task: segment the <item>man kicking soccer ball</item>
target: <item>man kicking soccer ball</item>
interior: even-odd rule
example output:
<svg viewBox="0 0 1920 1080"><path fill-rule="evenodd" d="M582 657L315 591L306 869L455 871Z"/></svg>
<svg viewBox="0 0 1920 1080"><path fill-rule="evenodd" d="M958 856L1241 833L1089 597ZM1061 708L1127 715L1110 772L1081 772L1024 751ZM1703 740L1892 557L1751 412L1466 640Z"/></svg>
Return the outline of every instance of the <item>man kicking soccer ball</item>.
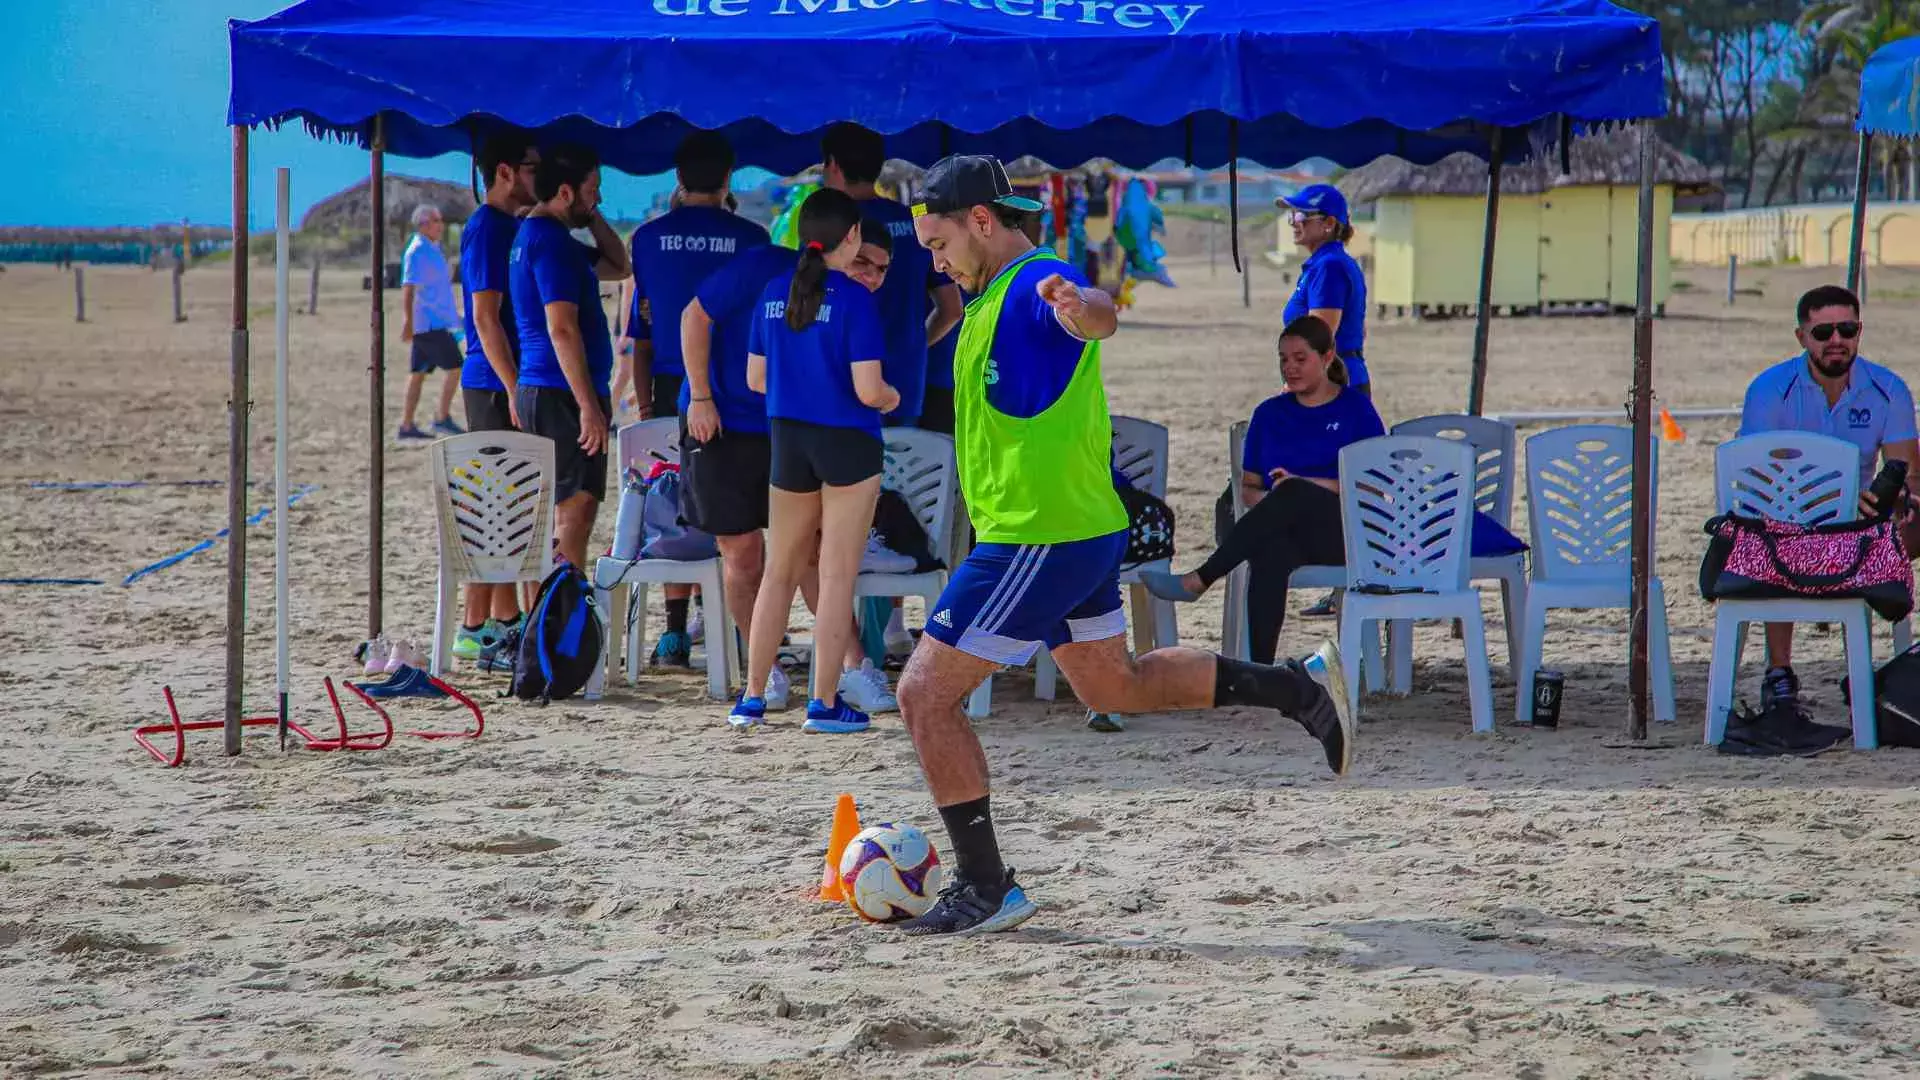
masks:
<svg viewBox="0 0 1920 1080"><path fill-rule="evenodd" d="M1000 665L1024 665L1040 647L1047 647L1081 700L1096 711L1128 714L1241 706L1271 708L1297 720L1320 742L1335 773L1347 773L1353 732L1338 657L1330 643L1308 659L1267 667L1191 649L1169 647L1133 659L1123 644L1126 628L1117 575L1129 521L1110 479L1111 425L1101 377L1099 343L1117 330L1114 302L1069 264L1034 246L1019 226L1039 204L1014 196L1002 164L992 157L952 155L927 172L922 201L913 207L917 240L933 254L934 265L971 296L955 353L955 441L963 493L979 542L943 591L897 689L901 710L948 833L956 864L955 878L927 913L902 925L912 935L1008 931L1037 910L1001 860L990 818L987 759L962 709L964 698Z"/></svg>

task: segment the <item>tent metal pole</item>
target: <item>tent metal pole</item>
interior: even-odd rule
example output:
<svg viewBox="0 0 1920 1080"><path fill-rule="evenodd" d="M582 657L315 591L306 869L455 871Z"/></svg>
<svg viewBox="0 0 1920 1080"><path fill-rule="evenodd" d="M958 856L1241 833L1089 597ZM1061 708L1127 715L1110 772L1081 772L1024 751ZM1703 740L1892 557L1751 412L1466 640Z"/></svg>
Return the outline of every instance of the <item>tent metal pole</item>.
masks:
<svg viewBox="0 0 1920 1080"><path fill-rule="evenodd" d="M369 392L368 567L368 638L378 636L383 628L384 391L385 365L384 349L386 334L384 304L386 209L384 195L384 120L381 114L374 115L370 144L371 283Z"/></svg>
<svg viewBox="0 0 1920 1080"><path fill-rule="evenodd" d="M290 173L286 167L276 169L275 380L275 448L274 465L275 491L275 627L279 749L285 750L289 720L290 659L289 654L290 601L289 572L289 523L288 426L290 281L291 263L290 238Z"/></svg>
<svg viewBox="0 0 1920 1080"><path fill-rule="evenodd" d="M1847 282L1847 287L1857 295L1860 291L1863 256L1865 223L1869 189L1873 135L1863 131L1858 137L1858 156L1850 236Z"/></svg>
<svg viewBox="0 0 1920 1080"><path fill-rule="evenodd" d="M226 644L223 728L225 754L232 757L241 753L244 664L247 495L248 478L249 346L248 323L248 128L237 125L232 128L233 169L231 330L230 335L229 448L227 505L228 519Z"/></svg>
<svg viewBox="0 0 1920 1080"><path fill-rule="evenodd" d="M1491 136L1483 243L1473 348L1468 413L1475 416L1482 416L1492 312L1492 296L1502 169L1503 143L1503 130L1496 126Z"/></svg>
<svg viewBox="0 0 1920 1080"><path fill-rule="evenodd" d="M1655 153L1653 120L1642 120L1639 133L1639 210L1637 256L1636 304L1634 320L1634 369L1631 410L1633 434L1631 554L1631 628L1629 737L1634 740L1646 739L1649 708L1649 577L1652 566L1651 538L1652 442L1653 298L1655 199Z"/></svg>

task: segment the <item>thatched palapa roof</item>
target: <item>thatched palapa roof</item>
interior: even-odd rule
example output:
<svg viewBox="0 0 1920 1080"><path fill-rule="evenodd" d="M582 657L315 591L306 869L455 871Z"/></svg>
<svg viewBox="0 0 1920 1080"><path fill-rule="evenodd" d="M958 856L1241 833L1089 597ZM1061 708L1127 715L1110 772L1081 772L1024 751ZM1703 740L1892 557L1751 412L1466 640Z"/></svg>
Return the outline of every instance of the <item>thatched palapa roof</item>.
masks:
<svg viewBox="0 0 1920 1080"><path fill-rule="evenodd" d="M424 203L434 205L449 223L464 222L478 207L468 186L450 182L388 173L384 178L385 215L390 228L404 232L410 229L410 219L415 207ZM371 215L370 180L364 180L315 204L300 221L299 229L338 233L362 232L368 229Z"/></svg>
<svg viewBox="0 0 1920 1080"><path fill-rule="evenodd" d="M1630 129L1576 138L1568 148L1568 173L1560 174L1561 154L1554 147L1520 165L1508 165L1502 169L1502 194L1535 194L1557 187L1593 185L1637 185L1639 181L1638 135ZM1487 162L1462 151L1429 166L1418 166L1396 158L1382 158L1345 174L1335 183L1352 204L1368 203L1388 195L1433 195L1484 196L1487 189ZM1656 184L1670 184L1684 192L1710 189L1714 183L1705 165L1662 141L1656 140Z"/></svg>

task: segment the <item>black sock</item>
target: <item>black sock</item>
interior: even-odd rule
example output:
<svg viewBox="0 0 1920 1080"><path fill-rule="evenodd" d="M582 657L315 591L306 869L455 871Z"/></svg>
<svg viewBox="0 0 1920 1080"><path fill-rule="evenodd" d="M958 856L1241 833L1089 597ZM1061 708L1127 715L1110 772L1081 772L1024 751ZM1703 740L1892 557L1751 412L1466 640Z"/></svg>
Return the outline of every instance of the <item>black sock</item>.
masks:
<svg viewBox="0 0 1920 1080"><path fill-rule="evenodd" d="M955 857L957 876L988 890L998 889L1005 878L1005 869L1001 859L991 821L988 795L975 800L938 809L945 824Z"/></svg>
<svg viewBox="0 0 1920 1080"><path fill-rule="evenodd" d="M1306 686L1314 685L1298 661L1290 659L1273 666L1247 662L1216 655L1214 706L1249 706L1275 709L1290 717L1294 716L1302 703L1302 693Z"/></svg>
<svg viewBox="0 0 1920 1080"><path fill-rule="evenodd" d="M476 633L484 628L485 623L473 625L465 624L463 619L462 627L469 633Z"/></svg>
<svg viewBox="0 0 1920 1080"><path fill-rule="evenodd" d="M688 623L690 599L686 598L666 599L665 606L668 632L686 632Z"/></svg>

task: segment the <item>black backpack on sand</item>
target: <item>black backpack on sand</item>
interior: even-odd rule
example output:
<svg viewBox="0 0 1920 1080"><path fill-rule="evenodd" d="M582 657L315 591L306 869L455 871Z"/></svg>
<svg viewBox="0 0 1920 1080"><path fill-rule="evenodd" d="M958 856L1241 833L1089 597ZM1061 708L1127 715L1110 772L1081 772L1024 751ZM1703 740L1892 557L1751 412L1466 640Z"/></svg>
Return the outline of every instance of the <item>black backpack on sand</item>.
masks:
<svg viewBox="0 0 1920 1080"><path fill-rule="evenodd" d="M572 696L584 688L602 659L604 645L602 626L595 607L593 585L582 571L563 562L543 582L533 609L526 617L518 646L511 686L512 695L523 700L545 703Z"/></svg>

